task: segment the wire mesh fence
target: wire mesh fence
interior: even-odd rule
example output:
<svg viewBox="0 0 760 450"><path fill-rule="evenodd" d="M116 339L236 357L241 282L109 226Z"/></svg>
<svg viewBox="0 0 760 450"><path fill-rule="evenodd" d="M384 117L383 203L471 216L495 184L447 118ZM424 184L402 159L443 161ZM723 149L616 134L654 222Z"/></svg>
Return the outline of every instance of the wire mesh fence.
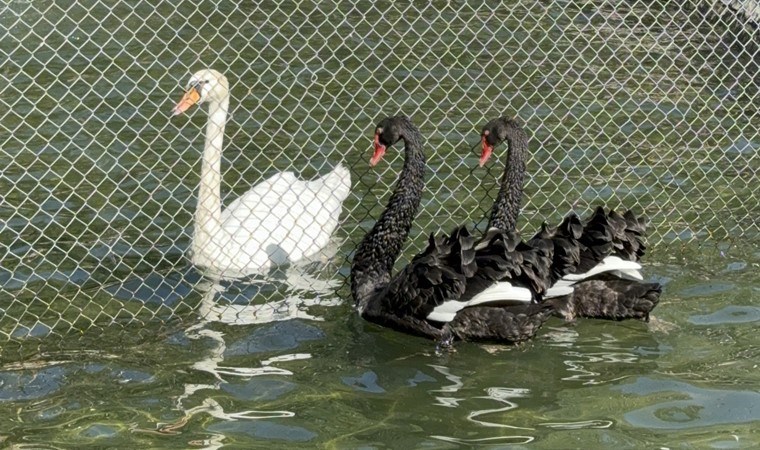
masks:
<svg viewBox="0 0 760 450"><path fill-rule="evenodd" d="M347 277L351 252L381 210L401 165L399 151L373 170L368 165L373 127L381 117L401 112L412 117L427 138L430 175L413 236L462 223L482 224L491 204L502 164L480 169L472 146L478 142L479 126L499 115L518 115L531 135L531 154L521 228L532 231L542 219L557 220L571 209L584 214L597 204L631 208L650 217L650 246L659 249L742 238L756 241L759 231L757 185L760 146L757 2L515 2L361 2L105 1L9 0L0 5L2 67L0 149L0 339L42 336L103 325L163 321L199 313L239 321L243 315L275 319L306 313L303 307L319 303ZM351 193L345 201L330 252L293 272L269 271L266 280L219 289L191 267L189 256L199 189L207 112L198 110L174 118L170 114L194 71L215 67L230 80L230 106L225 128L220 183L226 207L258 182L286 170L310 180L343 164L351 170ZM410 249L420 248L423 240L411 238Z"/></svg>

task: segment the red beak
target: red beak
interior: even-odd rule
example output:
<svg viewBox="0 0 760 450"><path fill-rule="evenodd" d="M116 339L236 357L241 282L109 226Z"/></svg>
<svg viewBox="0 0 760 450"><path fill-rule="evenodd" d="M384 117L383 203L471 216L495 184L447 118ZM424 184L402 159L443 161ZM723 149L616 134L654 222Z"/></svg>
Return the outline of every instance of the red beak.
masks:
<svg viewBox="0 0 760 450"><path fill-rule="evenodd" d="M482 137L482 152L480 157L479 164L482 167L487 161L490 157L494 149L494 147L488 144L485 134Z"/></svg>
<svg viewBox="0 0 760 450"><path fill-rule="evenodd" d="M374 137L374 153L370 161L370 166L375 166L382 158L386 150L386 146L380 144L379 139L379 135L376 133Z"/></svg>

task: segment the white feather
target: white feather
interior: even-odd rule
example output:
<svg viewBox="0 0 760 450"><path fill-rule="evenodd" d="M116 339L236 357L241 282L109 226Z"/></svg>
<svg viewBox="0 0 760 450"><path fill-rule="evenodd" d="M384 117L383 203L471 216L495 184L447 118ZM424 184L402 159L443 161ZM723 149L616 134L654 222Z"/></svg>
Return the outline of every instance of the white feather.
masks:
<svg viewBox="0 0 760 450"><path fill-rule="evenodd" d="M499 282L491 286L468 301L465 302L453 300L449 300L438 306L427 316L428 320L439 322L448 322L452 321L458 312L467 307L491 303L498 303L499 305L516 304L524 304L529 303L533 300L529 289L513 286L508 282Z"/></svg>
<svg viewBox="0 0 760 450"><path fill-rule="evenodd" d="M563 296L572 294L574 285L589 278L602 273L608 273L623 279L637 280L642 281L643 277L640 271L641 265L636 262L624 260L616 256L608 256L600 263L586 273L565 275L562 279L558 280L553 286L548 289L543 298L550 298Z"/></svg>
<svg viewBox="0 0 760 450"><path fill-rule="evenodd" d="M643 267L636 262L624 260L616 256L608 256L600 263L587 272L579 274L569 274L564 276L563 279L569 281L580 281L585 279L605 272L620 271L624 273L633 273L629 271L638 271Z"/></svg>
<svg viewBox="0 0 760 450"><path fill-rule="evenodd" d="M609 272L622 279L628 279L632 280L643 281L643 276L639 270L629 269L631 270L616 270Z"/></svg>
<svg viewBox="0 0 760 450"><path fill-rule="evenodd" d="M548 289L544 295L545 299L564 296L572 294L574 290L573 286L576 282L560 279L552 286Z"/></svg>

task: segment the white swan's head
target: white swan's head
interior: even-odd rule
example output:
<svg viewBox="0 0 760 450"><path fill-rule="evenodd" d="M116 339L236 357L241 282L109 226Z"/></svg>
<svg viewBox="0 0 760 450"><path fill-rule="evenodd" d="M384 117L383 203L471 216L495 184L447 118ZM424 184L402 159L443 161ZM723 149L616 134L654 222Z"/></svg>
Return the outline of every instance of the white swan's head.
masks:
<svg viewBox="0 0 760 450"><path fill-rule="evenodd" d="M227 78L221 73L212 69L204 69L193 74L187 84L186 91L182 98L177 104L172 111L173 115L181 114L195 104L201 104L206 101L212 101L220 103L229 97L229 86Z"/></svg>

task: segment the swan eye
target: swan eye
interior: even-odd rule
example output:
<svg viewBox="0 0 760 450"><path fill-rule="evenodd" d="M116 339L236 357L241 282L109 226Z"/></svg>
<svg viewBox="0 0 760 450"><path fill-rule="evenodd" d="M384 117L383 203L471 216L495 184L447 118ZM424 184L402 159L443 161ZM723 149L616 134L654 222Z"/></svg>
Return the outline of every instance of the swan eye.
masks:
<svg viewBox="0 0 760 450"><path fill-rule="evenodd" d="M376 130L376 134L378 134L378 135L383 133L383 129L382 127L378 127Z"/></svg>
<svg viewBox="0 0 760 450"><path fill-rule="evenodd" d="M194 89L197 93L199 97L199 98L203 96L203 91L202 87L210 81L206 80L197 80L199 81L189 83L188 87L187 88L188 91L192 89Z"/></svg>
<svg viewBox="0 0 760 450"><path fill-rule="evenodd" d="M487 137L488 136L490 135L490 130L487 130L487 129L482 132L482 135Z"/></svg>

